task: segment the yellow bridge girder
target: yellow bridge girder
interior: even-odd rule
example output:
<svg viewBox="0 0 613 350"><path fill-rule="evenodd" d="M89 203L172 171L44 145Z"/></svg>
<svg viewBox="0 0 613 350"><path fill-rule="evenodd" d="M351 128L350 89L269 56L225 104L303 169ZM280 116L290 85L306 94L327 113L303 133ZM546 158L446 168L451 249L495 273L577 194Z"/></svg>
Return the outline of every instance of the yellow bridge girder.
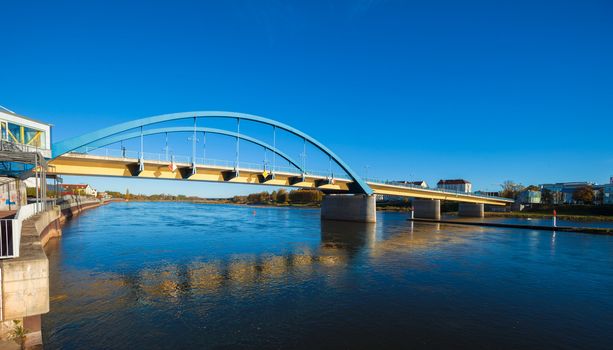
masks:
<svg viewBox="0 0 613 350"><path fill-rule="evenodd" d="M137 163L138 159L114 158L73 153L64 155L49 162L49 173L60 175L102 176L115 177L134 177L152 179L183 180L196 181L282 186L302 188L316 188L324 190L341 191L349 191L348 185L351 181L342 179L336 180L333 184L329 183L323 184L326 178L322 176L305 175L304 181L295 179L301 174L275 172L275 179L262 179L262 170L246 169L239 169L239 175L228 180L224 180L224 172L233 171L234 167L196 165L197 172L187 179L183 178L179 170L173 171L169 168L169 162L144 160L144 170L136 176L133 176L127 165ZM191 167L190 163L175 163L178 169Z"/></svg>
<svg viewBox="0 0 613 350"><path fill-rule="evenodd" d="M184 180L195 181L216 182L308 188L339 192L349 192L352 181L347 179L335 179L331 184L325 176L307 175L302 178L302 174L282 172L275 172L275 179L264 179L262 170L252 169L239 169L239 175L226 180L224 174L235 169L231 167L202 165L197 165L195 174L184 178L179 170L171 171L168 161L154 161L144 160L144 170L135 176L131 172L129 167L139 161L135 159L110 157L75 153L68 153L49 162L49 174L91 176L126 177L133 177L152 179ZM514 201L500 198L478 196L467 193L457 193L414 187L408 187L372 182L367 182L376 195L387 195L416 198L445 200L449 201L498 205L506 205ZM184 163L174 163L179 168L190 168L192 164Z"/></svg>

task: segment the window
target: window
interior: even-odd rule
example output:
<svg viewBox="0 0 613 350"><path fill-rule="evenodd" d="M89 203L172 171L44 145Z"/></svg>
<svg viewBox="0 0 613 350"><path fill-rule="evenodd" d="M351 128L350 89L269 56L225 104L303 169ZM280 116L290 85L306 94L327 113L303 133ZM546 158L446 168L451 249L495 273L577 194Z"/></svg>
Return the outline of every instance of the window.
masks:
<svg viewBox="0 0 613 350"><path fill-rule="evenodd" d="M3 141L8 141L7 123L3 121L0 121L0 136Z"/></svg>
<svg viewBox="0 0 613 350"><path fill-rule="evenodd" d="M43 131L12 123L1 122L1 133L2 139L12 142L31 146L41 148L45 148L45 134Z"/></svg>

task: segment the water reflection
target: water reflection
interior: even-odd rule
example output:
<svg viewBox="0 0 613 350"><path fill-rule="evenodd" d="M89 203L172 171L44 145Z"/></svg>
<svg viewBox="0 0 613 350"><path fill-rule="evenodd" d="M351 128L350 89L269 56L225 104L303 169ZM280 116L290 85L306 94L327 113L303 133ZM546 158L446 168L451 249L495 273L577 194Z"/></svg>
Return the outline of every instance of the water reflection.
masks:
<svg viewBox="0 0 613 350"><path fill-rule="evenodd" d="M366 251L371 258L379 258L394 252L408 252L412 250L426 249L439 244L455 244L464 241L463 232L473 232L468 228L459 226L454 235L437 235L441 225L435 224L415 224L411 222L398 226L377 238L377 224L370 224L335 221L321 221L320 230L320 243L317 249L301 248L283 255L276 255L271 253L234 255L225 260L200 260L177 264L163 264L144 268L133 273L123 274L111 273L99 274L86 270L72 271L67 288L58 287L51 299L55 306L69 299L89 297L98 299L109 298L115 294L133 298L141 303L179 303L182 297L212 293L218 293L227 288L237 288L250 289L257 285L267 288L276 281L285 281L289 275L294 279L294 283L311 278L316 269L327 269L327 276L331 279L337 278L352 261ZM59 240L51 242L46 249L52 257L61 254ZM91 281L84 276L95 274L95 279ZM54 276L54 278L65 280L67 276Z"/></svg>
<svg viewBox="0 0 613 350"><path fill-rule="evenodd" d="M603 306L592 311L612 309L607 295L613 276L608 277L613 240L591 236L587 238L598 251L583 255L587 244L572 244L573 235L552 236L550 232L507 231L498 229L408 222L404 215L381 214L378 224L362 224L319 220L317 211L260 209L256 218L240 207L215 207L207 211L197 211L187 227L170 232L157 230L157 222L127 230L113 217L126 206L109 206L85 215L66 227L63 238L50 241L47 247L51 278L51 312L42 319L46 348L229 348L240 345L264 348L319 348L322 342L333 347L391 347L409 336L435 348L452 348L453 344L436 342L440 339L462 339L478 348L494 348L501 339L517 348L523 347L514 340L528 338L537 344L541 338L531 322L535 310L555 321L552 315L566 315L576 330L595 317L569 311L572 307L568 300L587 303L580 298L566 298L574 287ZM164 220L184 214L187 205L146 204L132 208L156 215L156 209L166 215ZM579 329L584 334L598 334L612 322L604 322L592 328ZM95 225L88 225L87 215L99 216ZM590 279L580 279L583 269L590 269ZM384 341L378 334L386 334Z"/></svg>

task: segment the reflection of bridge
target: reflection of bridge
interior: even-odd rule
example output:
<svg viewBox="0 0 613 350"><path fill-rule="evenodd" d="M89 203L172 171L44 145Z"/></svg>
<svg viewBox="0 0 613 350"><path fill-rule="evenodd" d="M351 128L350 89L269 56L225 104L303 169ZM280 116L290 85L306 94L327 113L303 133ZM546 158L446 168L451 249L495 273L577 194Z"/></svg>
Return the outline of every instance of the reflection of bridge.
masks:
<svg viewBox="0 0 613 350"><path fill-rule="evenodd" d="M338 277L351 271L353 266L361 264L363 259L393 258L394 254L400 253L402 259L417 252L430 250L437 246L448 246L464 242L466 233L474 233L474 229L466 230L462 226L456 227L453 235L436 233L438 224L421 223L395 226L388 231L391 235L384 237L377 237L377 225L334 221L322 221L320 229L320 241L318 246L295 246L291 249L282 253L264 253L232 256L226 259L197 260L193 261L145 268L134 273L120 274L103 274L97 273L95 278L86 278L90 271L73 271L78 274L65 274L56 278L70 283L56 283L56 298L69 298L74 294L93 290L96 298L110 299L112 295L130 295L147 302L164 301L172 301L183 296L216 293L228 289L238 293L249 290L255 286L259 289L266 288L276 281L287 281L287 277L292 277L293 283L301 283L308 280L314 270L323 270L322 276L331 284L339 281ZM57 254L60 242L52 240L46 248L51 254ZM96 303L97 306L113 308L125 306L117 303ZM60 309L70 305L55 305ZM422 266L413 266L414 269L426 268ZM120 293L121 289L130 293ZM88 309L79 312L92 312ZM59 270L52 267L51 271ZM110 310L95 310L98 312Z"/></svg>
<svg viewBox="0 0 613 350"><path fill-rule="evenodd" d="M420 217L440 217L440 199L460 202L460 214L471 216L482 216L484 204L503 205L512 202L507 199L447 191L395 185L373 181L367 182L359 176L339 157L318 141L306 134L287 125L258 116L229 112L188 112L162 115L127 122L53 144L49 173L68 175L111 176L236 183L311 188L315 188L327 193L322 204L322 218L375 222L375 195L380 194L414 198L415 216ZM331 166L334 162L345 174L339 176L330 171L323 173L307 171L304 163L300 164L279 148L276 141L277 130L288 132L302 141L306 156L306 144L314 146L328 158ZM146 136L170 133L192 133L192 156L184 159L177 159L167 155L145 153L144 146ZM236 160L229 162L224 162L207 159L205 152L202 158L197 157L195 144L198 135L202 135L204 144L207 134L225 135L236 140ZM266 164L258 166L240 161L240 141L257 145L274 156L272 167ZM240 128L241 120L272 126L272 144L241 133ZM199 127L196 122L205 118L222 118L236 120L236 131ZM140 140L140 152L134 153L124 150L113 153L102 147L132 139ZM146 130L148 126L179 120L193 120L193 127L164 127ZM288 167L276 166L276 155L289 163Z"/></svg>

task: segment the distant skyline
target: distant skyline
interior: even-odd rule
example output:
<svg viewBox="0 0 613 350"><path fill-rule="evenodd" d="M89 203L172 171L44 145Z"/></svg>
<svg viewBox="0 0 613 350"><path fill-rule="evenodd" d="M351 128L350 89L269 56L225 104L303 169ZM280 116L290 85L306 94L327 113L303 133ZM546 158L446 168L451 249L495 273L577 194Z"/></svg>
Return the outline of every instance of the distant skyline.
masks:
<svg viewBox="0 0 613 350"><path fill-rule="evenodd" d="M287 123L317 138L345 160L358 174L393 180L425 180L432 186L440 179L463 178L472 181L474 190L498 190L502 181L511 180L526 185L552 182L575 181L608 182L613 173L613 20L613 4L609 1L518 1L512 2L466 1L411 2L407 1L256 1L206 2L198 1L61 1L47 2L3 2L0 7L4 19L0 23L0 104L18 113L54 124L54 142L128 120L159 114L195 110L227 110L259 115ZM65 182L88 182L100 190L130 190L136 193L179 193L210 197L222 197L259 191L259 187L149 180L67 177Z"/></svg>

